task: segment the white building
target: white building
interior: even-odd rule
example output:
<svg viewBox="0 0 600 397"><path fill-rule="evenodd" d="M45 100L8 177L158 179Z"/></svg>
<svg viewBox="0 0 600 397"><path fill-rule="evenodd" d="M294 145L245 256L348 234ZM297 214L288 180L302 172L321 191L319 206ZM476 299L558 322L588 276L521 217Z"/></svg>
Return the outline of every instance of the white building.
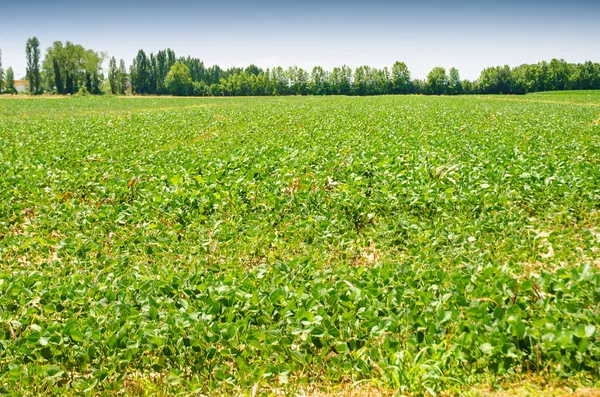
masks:
<svg viewBox="0 0 600 397"><path fill-rule="evenodd" d="M15 80L15 88L19 94L20 93L26 91L29 89L29 81L27 80Z"/></svg>

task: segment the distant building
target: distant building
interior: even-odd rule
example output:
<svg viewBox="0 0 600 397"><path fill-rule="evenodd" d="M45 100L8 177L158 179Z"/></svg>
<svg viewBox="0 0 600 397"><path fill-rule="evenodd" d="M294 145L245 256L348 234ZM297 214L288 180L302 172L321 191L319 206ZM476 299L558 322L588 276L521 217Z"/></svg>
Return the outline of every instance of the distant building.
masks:
<svg viewBox="0 0 600 397"><path fill-rule="evenodd" d="M29 88L29 81L27 80L15 80L15 89L20 93L28 90Z"/></svg>

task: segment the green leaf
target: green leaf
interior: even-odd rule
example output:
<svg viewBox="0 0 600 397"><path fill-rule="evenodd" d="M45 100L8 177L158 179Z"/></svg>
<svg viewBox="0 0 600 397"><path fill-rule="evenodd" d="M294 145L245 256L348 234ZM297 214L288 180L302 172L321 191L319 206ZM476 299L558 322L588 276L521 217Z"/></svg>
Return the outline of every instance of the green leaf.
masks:
<svg viewBox="0 0 600 397"><path fill-rule="evenodd" d="M485 354L490 354L493 350L494 349L492 345L489 343L485 343L481 345L480 345L479 349Z"/></svg>

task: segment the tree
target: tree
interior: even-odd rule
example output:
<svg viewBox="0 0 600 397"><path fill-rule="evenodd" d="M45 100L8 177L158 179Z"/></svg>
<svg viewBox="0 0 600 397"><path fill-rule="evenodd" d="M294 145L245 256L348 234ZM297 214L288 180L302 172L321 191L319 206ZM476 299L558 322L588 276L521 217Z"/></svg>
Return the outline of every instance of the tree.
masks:
<svg viewBox="0 0 600 397"><path fill-rule="evenodd" d="M2 53L0 49L0 93L2 93L4 84L4 71L2 67Z"/></svg>
<svg viewBox="0 0 600 397"><path fill-rule="evenodd" d="M127 88L128 78L127 72L124 60L122 59L121 58L118 73L118 93L120 94L124 94Z"/></svg>
<svg viewBox="0 0 600 397"><path fill-rule="evenodd" d="M58 41L46 50L46 55L42 64L42 68L44 79L44 84L47 90L55 90L61 94L72 94L77 93L82 85L85 85L88 91L95 94L100 93L101 89L101 83L104 79L102 72L102 63L105 58L105 54L101 52L96 52L70 42L63 43Z"/></svg>
<svg viewBox="0 0 600 397"><path fill-rule="evenodd" d="M445 94L448 89L448 77L446 71L443 67L434 67L427 77L427 84L429 93L438 95Z"/></svg>
<svg viewBox="0 0 600 397"><path fill-rule="evenodd" d="M510 68L508 65L500 66L485 68L481 73L479 80L479 87L482 92L488 94L507 94L512 93L512 89L514 85Z"/></svg>
<svg viewBox="0 0 600 397"><path fill-rule="evenodd" d="M305 95L308 93L309 79L309 75L304 69L294 66L289 68L287 72L289 77L290 85L290 89L293 94L298 95Z"/></svg>
<svg viewBox="0 0 600 397"><path fill-rule="evenodd" d="M353 76L351 67L347 66L348 65L343 65L339 70L339 94L344 95L350 95L352 88L352 80Z"/></svg>
<svg viewBox="0 0 600 397"><path fill-rule="evenodd" d="M132 70L132 83L135 89L135 92L141 94L148 94L151 92L150 81L150 62L144 51L145 50L139 50L137 55L134 61L133 66L135 70Z"/></svg>
<svg viewBox="0 0 600 397"><path fill-rule="evenodd" d="M569 66L566 61L562 60L552 59L548 65L549 89L554 90L563 90L567 89L569 80Z"/></svg>
<svg viewBox="0 0 600 397"><path fill-rule="evenodd" d="M118 69L117 70L116 60L114 56L110 59L109 65L108 78L112 94L114 95L120 92L119 86Z"/></svg>
<svg viewBox="0 0 600 397"><path fill-rule="evenodd" d="M166 77L165 83L168 90L171 94L180 96L185 95L189 95L190 91L192 88L192 81L189 68L181 62L178 61L174 63Z"/></svg>
<svg viewBox="0 0 600 397"><path fill-rule="evenodd" d="M449 82L448 86L450 94L457 95L462 93L462 84L460 79L459 72L455 67L452 67L449 72Z"/></svg>
<svg viewBox="0 0 600 397"><path fill-rule="evenodd" d="M6 76L5 81L6 92L12 94L16 93L14 77L13 68L9 67L6 72Z"/></svg>
<svg viewBox="0 0 600 397"><path fill-rule="evenodd" d="M26 56L27 62L26 75L30 85L30 91L37 94L40 90L40 57L41 55L39 45L39 41L36 36L27 40L26 45Z"/></svg>
<svg viewBox="0 0 600 397"><path fill-rule="evenodd" d="M463 95L464 94L473 94L477 93L478 89L476 82L471 81L467 80L463 80L461 83L461 87Z"/></svg>
<svg viewBox="0 0 600 397"><path fill-rule="evenodd" d="M395 62L392 68L391 78L392 92L395 94L406 94L410 92L411 86L411 77L410 72L407 66L404 62Z"/></svg>
<svg viewBox="0 0 600 397"><path fill-rule="evenodd" d="M257 66L253 64L252 64L247 67L246 66L245 72L246 74L251 75L257 76L262 73L263 73L262 69L261 69Z"/></svg>
<svg viewBox="0 0 600 397"><path fill-rule="evenodd" d="M411 84L412 92L416 94L427 94L427 82L424 80L416 79L411 81Z"/></svg>
<svg viewBox="0 0 600 397"><path fill-rule="evenodd" d="M319 66L315 66L312 71L310 81L311 79L310 88L310 92L314 95L322 95L326 94L328 90L327 83L328 78L327 73L323 68Z"/></svg>

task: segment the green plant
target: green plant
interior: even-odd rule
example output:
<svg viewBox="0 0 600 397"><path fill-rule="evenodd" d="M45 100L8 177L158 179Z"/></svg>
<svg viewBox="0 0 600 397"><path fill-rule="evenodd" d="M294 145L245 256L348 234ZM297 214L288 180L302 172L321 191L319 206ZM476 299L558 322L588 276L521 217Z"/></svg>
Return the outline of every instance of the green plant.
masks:
<svg viewBox="0 0 600 397"><path fill-rule="evenodd" d="M570 96L480 97L424 97L156 98L120 99L113 97L34 99L23 101L0 99L0 307L0 388L14 394L152 393L251 394L251 390L284 391L359 383L407 394L460 393L474 385L490 385L537 376L572 385L597 386L600 367L600 274L598 270L600 173L598 143L598 93L588 97Z"/></svg>

